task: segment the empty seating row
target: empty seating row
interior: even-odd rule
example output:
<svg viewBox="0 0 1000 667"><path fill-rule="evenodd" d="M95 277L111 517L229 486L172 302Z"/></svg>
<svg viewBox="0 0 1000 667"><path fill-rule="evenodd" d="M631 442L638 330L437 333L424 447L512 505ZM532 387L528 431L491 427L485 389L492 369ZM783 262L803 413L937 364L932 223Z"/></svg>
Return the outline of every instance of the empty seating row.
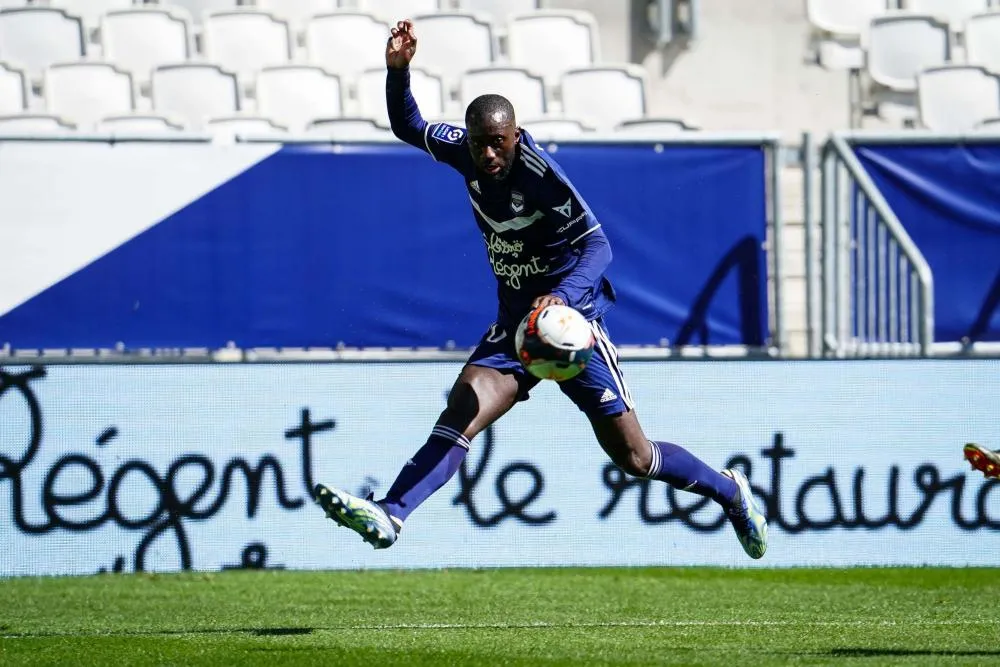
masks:
<svg viewBox="0 0 1000 667"><path fill-rule="evenodd" d="M265 66L254 76L254 105L241 90L236 75L213 64L185 63L154 68L150 84L150 109L181 118L187 126L198 127L206 118L230 114L250 106L259 114L295 131L302 130L311 119L356 115L387 124L384 66L366 70L353 79L354 96L349 103L344 78L312 65ZM557 109L548 100L542 78L527 71L510 67L494 67L465 72L460 79L459 111L481 93L499 93L510 98L520 118L544 117L555 112L579 119L598 129L610 129L623 122L647 116L645 71L638 67L597 67L569 71L561 78L561 103ZM45 70L43 80L45 109L80 126L90 126L104 116L139 110L137 88L131 74L107 62L56 63ZM447 98L441 78L415 67L411 72L411 86L425 116L434 120L456 111ZM14 113L32 108L26 74L0 62L0 113Z"/></svg>
<svg viewBox="0 0 1000 667"><path fill-rule="evenodd" d="M89 45L80 19L59 9L31 7L0 10L0 59L16 62L34 75L52 63L70 61L94 55L118 65L142 80L156 65L180 62L196 57L190 14L177 9L136 7L106 11L100 19L100 47ZM213 12L205 17L200 49L204 58L242 76L250 76L262 67L298 61L319 65L337 73L352 74L381 63L383 47L390 25L369 12L340 11L312 16L304 25L304 45L301 57L290 23L278 14L252 9ZM584 11L537 11L511 16L506 40L509 63L531 69L553 84L563 72L600 61L596 25L592 16ZM496 25L475 14L441 12L417 16L421 38L420 64L450 78L467 69L488 66L499 61Z"/></svg>

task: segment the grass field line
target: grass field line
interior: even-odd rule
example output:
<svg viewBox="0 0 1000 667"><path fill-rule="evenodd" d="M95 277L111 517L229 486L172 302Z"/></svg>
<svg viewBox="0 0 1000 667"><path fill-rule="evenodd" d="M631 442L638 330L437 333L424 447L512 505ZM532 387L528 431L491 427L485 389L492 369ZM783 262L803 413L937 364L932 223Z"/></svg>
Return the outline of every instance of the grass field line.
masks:
<svg viewBox="0 0 1000 667"><path fill-rule="evenodd" d="M116 630L84 632L27 632L0 634L0 639L24 639L44 637L114 637L119 636L142 637L196 635L208 632L215 634L255 634L262 635L307 634L313 631L382 631L405 630L520 630L543 629L582 629L714 627L782 627L874 628L897 627L1000 626L1000 619L971 620L963 619L915 621L911 620L733 620L643 620L576 622L549 622L545 621L518 623L400 623L378 624L347 624L324 627L283 629L278 630L246 628L221 628L209 630Z"/></svg>

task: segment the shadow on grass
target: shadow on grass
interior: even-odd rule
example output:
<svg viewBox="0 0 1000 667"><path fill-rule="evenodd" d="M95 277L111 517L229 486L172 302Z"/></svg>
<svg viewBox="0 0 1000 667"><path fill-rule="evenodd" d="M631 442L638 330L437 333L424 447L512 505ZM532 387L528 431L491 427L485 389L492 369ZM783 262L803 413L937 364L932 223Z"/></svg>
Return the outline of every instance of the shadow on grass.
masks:
<svg viewBox="0 0 1000 667"><path fill-rule="evenodd" d="M836 648L821 654L838 657L859 657L908 656L1000 656L1000 650L946 650L894 649L883 649L863 647L850 647L846 648Z"/></svg>

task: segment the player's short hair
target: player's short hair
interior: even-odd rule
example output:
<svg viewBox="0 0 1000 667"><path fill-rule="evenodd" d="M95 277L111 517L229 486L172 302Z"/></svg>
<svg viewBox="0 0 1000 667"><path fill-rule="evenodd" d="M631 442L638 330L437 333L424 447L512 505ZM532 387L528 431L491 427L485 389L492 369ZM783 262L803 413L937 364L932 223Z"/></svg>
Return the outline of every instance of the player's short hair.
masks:
<svg viewBox="0 0 1000 667"><path fill-rule="evenodd" d="M467 127L475 126L481 126L487 122L505 121L509 120L511 124L516 126L515 112L512 103L506 98L497 94L485 94L477 97L468 105L465 117Z"/></svg>

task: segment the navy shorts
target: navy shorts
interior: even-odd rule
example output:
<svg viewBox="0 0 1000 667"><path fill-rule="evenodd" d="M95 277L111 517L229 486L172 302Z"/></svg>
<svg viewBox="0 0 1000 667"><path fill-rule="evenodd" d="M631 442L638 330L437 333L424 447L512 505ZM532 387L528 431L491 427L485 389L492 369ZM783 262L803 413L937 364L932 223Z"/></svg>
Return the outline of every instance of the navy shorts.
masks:
<svg viewBox="0 0 1000 667"><path fill-rule="evenodd" d="M574 378L557 383L562 391L585 414L592 417L607 416L632 410L634 405L620 368L617 351L611 341L603 324L603 318L591 322L596 343L593 355L584 370ZM517 358L514 347L514 333L506 331L497 324L493 324L481 340L469 359L468 364L498 369L501 373L516 375L520 387L517 400L527 400L529 392L540 380L529 374Z"/></svg>

